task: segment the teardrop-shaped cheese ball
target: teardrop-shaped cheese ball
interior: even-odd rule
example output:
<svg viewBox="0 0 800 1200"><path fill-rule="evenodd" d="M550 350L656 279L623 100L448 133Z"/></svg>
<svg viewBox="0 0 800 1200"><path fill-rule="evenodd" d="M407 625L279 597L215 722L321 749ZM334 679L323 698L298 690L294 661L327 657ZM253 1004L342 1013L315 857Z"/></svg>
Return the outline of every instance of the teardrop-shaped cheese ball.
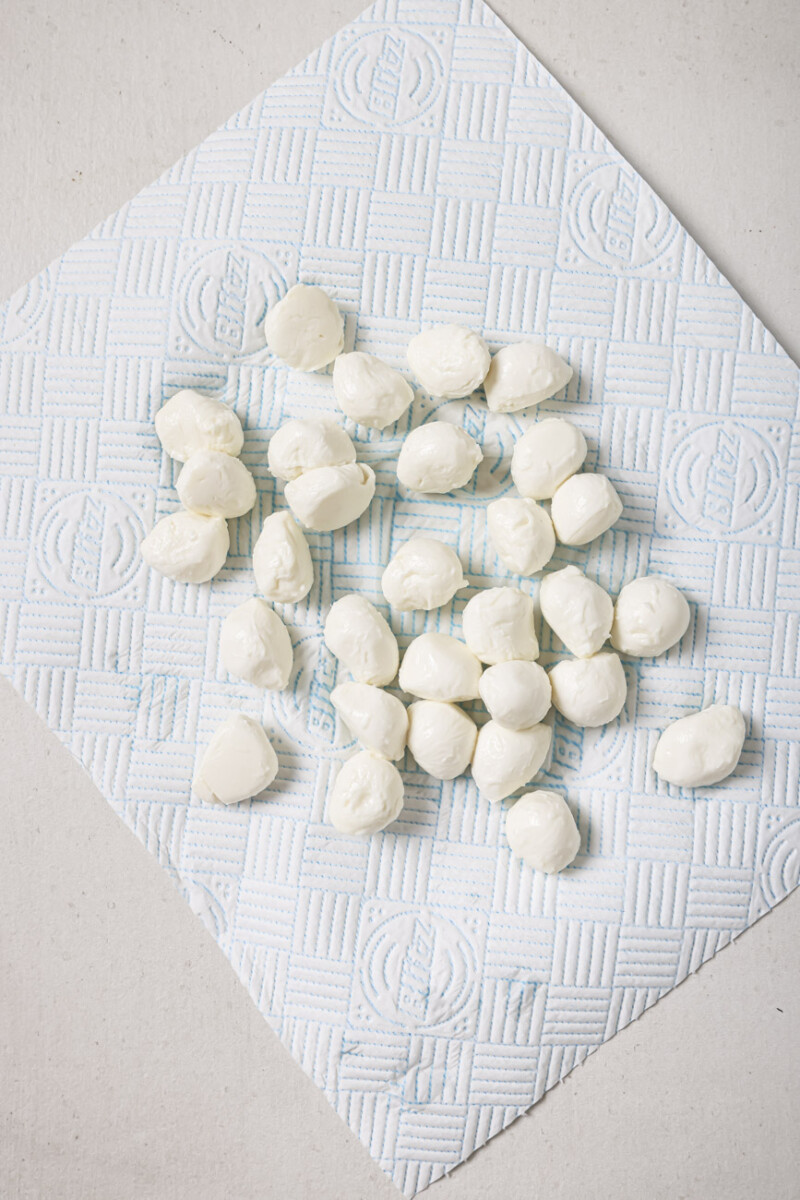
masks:
<svg viewBox="0 0 800 1200"><path fill-rule="evenodd" d="M373 685L351 681L338 685L329 695L335 710L364 749L390 760L400 759L404 752L408 727L408 718L406 708L398 698Z"/></svg>
<svg viewBox="0 0 800 1200"><path fill-rule="evenodd" d="M247 468L239 459L218 451L201 449L187 459L176 480L176 490L183 506L188 510L205 516L229 518L239 517L253 508L256 498L256 489L253 477Z"/></svg>
<svg viewBox="0 0 800 1200"><path fill-rule="evenodd" d="M442 780L450 780L465 772L471 760L477 736L477 728L474 721L461 709L454 704L437 701L420 700L414 702L409 708L408 746L419 767L434 778Z"/></svg>
<svg viewBox="0 0 800 1200"><path fill-rule="evenodd" d="M365 512L373 497L375 489L375 474L370 466L360 463L351 463L340 466L322 467L308 471L287 483L285 489L285 498L294 515L305 527L314 531L331 531L342 528L356 520Z"/></svg>
<svg viewBox="0 0 800 1200"><path fill-rule="evenodd" d="M611 632L611 641L614 648L625 654L636 657L653 657L661 654L679 642L688 628L690 617L689 605L680 591L667 581L654 576L644 576L631 581L622 588L614 608L614 616Z"/></svg>
<svg viewBox="0 0 800 1200"><path fill-rule="evenodd" d="M306 471L325 466L337 466L356 462L356 450L350 437L342 427L329 420L318 418L299 418L285 421L271 437L268 448L268 467L273 476L284 481L293 480Z"/></svg>
<svg viewBox="0 0 800 1200"><path fill-rule="evenodd" d="M680 787L689 788L709 786L721 781L731 774L739 762L746 734L745 720L740 710L732 705L713 704L703 710L680 719L668 726L660 736L653 759L653 768L661 778Z"/></svg>
<svg viewBox="0 0 800 1200"><path fill-rule="evenodd" d="M162 574L178 582L198 584L208 581L219 572L225 562L229 547L229 532L225 520L218 517L208 517L182 510L160 520L143 540L140 546L141 556L148 565Z"/></svg>
<svg viewBox="0 0 800 1200"><path fill-rule="evenodd" d="M487 525L490 540L499 559L510 570L521 575L530 576L542 570L552 557L555 549L555 535L549 514L534 501L526 498L505 497L492 502L487 509Z"/></svg>
<svg viewBox="0 0 800 1200"><path fill-rule="evenodd" d="M413 399L413 389L400 373L374 355L359 351L339 355L334 362L332 377L334 394L342 411L355 422L371 428L383 429L397 421L407 410Z"/></svg>
<svg viewBox="0 0 800 1200"><path fill-rule="evenodd" d="M539 724L520 731L511 730L490 719L479 731L472 763L472 775L480 792L493 804L501 801L526 784L541 770L548 756L552 739L552 730L549 725Z"/></svg>
<svg viewBox="0 0 800 1200"><path fill-rule="evenodd" d="M456 592L467 584L461 562L454 550L437 539L415 536L400 546L384 571L381 582L382 591L390 605L400 611L424 610L429 611L448 603Z"/></svg>
<svg viewBox="0 0 800 1200"><path fill-rule="evenodd" d="M167 454L178 461L185 462L194 454L201 450L215 450L235 457L241 452L244 438L242 427L237 415L228 405L190 389L183 389L172 396L155 415L156 432Z"/></svg>
<svg viewBox="0 0 800 1200"><path fill-rule="evenodd" d="M607 592L595 582L589 579L576 567L571 565L545 576L540 586L539 597L542 616L571 653L580 658L587 658L597 653L610 635L613 617L613 602Z"/></svg>
<svg viewBox="0 0 800 1200"><path fill-rule="evenodd" d="M615 524L622 512L622 503L610 480L602 474L581 473L572 476L559 486L552 498L551 507L551 517L557 537L564 544L576 546L584 545L600 536Z"/></svg>
<svg viewBox="0 0 800 1200"><path fill-rule="evenodd" d="M512 852L535 869L548 873L558 873L573 861L580 847L580 835L570 809L561 795L550 790L538 790L521 796L513 805L506 816L506 835Z"/></svg>
<svg viewBox="0 0 800 1200"><path fill-rule="evenodd" d="M515 486L522 496L533 499L550 499L563 482L578 471L586 458L587 444L583 433L570 422L561 418L548 418L536 422L515 443L512 455L511 474Z"/></svg>
<svg viewBox="0 0 800 1200"><path fill-rule="evenodd" d="M479 681L482 669L479 661L469 648L456 638L436 632L423 634L412 640L405 652L399 674L399 684L404 691L422 699L443 701L456 703L477 698Z"/></svg>
<svg viewBox="0 0 800 1200"><path fill-rule="evenodd" d="M313 371L321 369L334 360L343 349L344 339L344 326L341 314L327 293L321 287L298 284L291 287L284 297L269 309L264 325L267 344L271 352L290 366L300 371Z"/></svg>
<svg viewBox="0 0 800 1200"><path fill-rule="evenodd" d="M556 353L543 343L528 341L505 346L493 356L484 384L487 403L490 410L497 413L512 413L537 404L553 396L568 384L573 374L572 368Z"/></svg>
<svg viewBox="0 0 800 1200"><path fill-rule="evenodd" d="M324 637L326 646L358 682L384 687L393 680L398 671L399 653L397 641L385 618L364 596L353 593L341 597L332 605L325 622Z"/></svg>
<svg viewBox="0 0 800 1200"><path fill-rule="evenodd" d="M281 690L287 686L293 665L293 650L289 632L280 618L262 598L251 598L231 611L223 621L220 634L220 658L229 673L258 687L273 690Z"/></svg>
<svg viewBox="0 0 800 1200"><path fill-rule="evenodd" d="M483 457L480 447L462 428L445 421L430 421L414 429L405 439L397 460L397 478L404 487L416 492L443 494L465 487Z"/></svg>
<svg viewBox="0 0 800 1200"><path fill-rule="evenodd" d="M597 727L608 723L616 718L623 709L627 693L626 677L619 656L612 652L602 652L589 658L581 659L574 658L562 661L554 665L549 672L553 705L566 718L579 727Z"/></svg>
<svg viewBox="0 0 800 1200"><path fill-rule="evenodd" d="M538 663L522 660L504 662L488 667L481 677L479 685L480 696L491 718L499 724L513 730L521 730L532 726L542 721L551 707L551 686L547 673Z"/></svg>
<svg viewBox="0 0 800 1200"><path fill-rule="evenodd" d="M296 522L288 512L283 511L270 514L264 522L253 551L253 569L259 592L274 603L297 603L307 595L313 585L313 568L309 547L303 534Z"/></svg>
<svg viewBox="0 0 800 1200"><path fill-rule="evenodd" d="M396 767L385 759L365 750L356 754L342 765L329 794L328 805L328 816L331 823L340 832L357 836L371 835L385 828L398 817L403 807L404 791L402 779Z"/></svg>
<svg viewBox="0 0 800 1200"><path fill-rule="evenodd" d="M200 761L193 783L195 793L204 801L226 804L235 804L254 797L273 782L278 770L278 759L263 727L256 721L242 713L236 713L223 722L215 731Z"/></svg>
<svg viewBox="0 0 800 1200"><path fill-rule="evenodd" d="M514 660L533 660L538 657L539 649L534 627L533 600L517 588L501 587L480 591L465 606L462 617L462 629L465 641L474 654L484 663L491 664Z"/></svg>
<svg viewBox="0 0 800 1200"><path fill-rule="evenodd" d="M491 358L485 343L480 336L467 328L456 324L441 324L427 329L414 337L409 344L407 354L409 367L424 390L434 397L442 399L456 399L468 396L483 383L490 366Z"/></svg>

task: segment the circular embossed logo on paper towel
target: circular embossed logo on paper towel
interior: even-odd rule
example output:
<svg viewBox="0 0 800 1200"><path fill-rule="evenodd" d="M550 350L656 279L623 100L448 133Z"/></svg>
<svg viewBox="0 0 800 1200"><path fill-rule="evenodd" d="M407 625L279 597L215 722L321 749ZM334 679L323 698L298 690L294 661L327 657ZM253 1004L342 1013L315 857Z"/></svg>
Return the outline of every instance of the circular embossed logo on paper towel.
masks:
<svg viewBox="0 0 800 1200"><path fill-rule="evenodd" d="M186 335L197 345L210 352L230 358L245 358L265 349L264 322L268 308L284 295L288 285L280 269L267 256L238 244L212 249L195 259L181 283L179 301L180 323Z"/></svg>
<svg viewBox="0 0 800 1200"><path fill-rule="evenodd" d="M391 129L400 129L422 118L434 108L441 95L444 73L442 59L437 49L422 35L394 27L386 30L374 30L357 37L341 56L335 68L334 87L337 100L349 115L366 124Z"/></svg>
<svg viewBox="0 0 800 1200"><path fill-rule="evenodd" d="M567 214L569 229L574 244L590 261L613 270L641 268L656 263L672 266L669 254L680 228L679 223L662 202L628 165L622 162L608 162L584 171L582 161L573 159L574 169L579 175L569 191Z"/></svg>
<svg viewBox="0 0 800 1200"><path fill-rule="evenodd" d="M82 599L113 594L126 586L140 568L139 544L144 534L143 524L138 514L125 500L97 488L85 491L73 491L58 496L45 510L38 523L35 538L35 550L38 568L42 576L53 589L60 594Z"/></svg>
<svg viewBox="0 0 800 1200"><path fill-rule="evenodd" d="M12 296L4 308L0 308L0 346L15 344L26 338L39 324L48 306L49 292L49 271L44 271Z"/></svg>
<svg viewBox="0 0 800 1200"><path fill-rule="evenodd" d="M790 893L800 882L800 818L779 829L767 845L761 864L759 875L762 894L768 906L772 907Z"/></svg>

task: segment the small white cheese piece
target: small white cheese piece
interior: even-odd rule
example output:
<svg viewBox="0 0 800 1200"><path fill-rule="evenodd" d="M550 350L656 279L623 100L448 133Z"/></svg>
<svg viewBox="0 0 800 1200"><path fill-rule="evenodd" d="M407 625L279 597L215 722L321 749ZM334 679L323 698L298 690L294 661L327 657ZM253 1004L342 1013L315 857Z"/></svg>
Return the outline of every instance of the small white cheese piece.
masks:
<svg viewBox="0 0 800 1200"><path fill-rule="evenodd" d="M539 724L520 731L511 730L490 719L479 731L472 763L472 773L479 791L492 803L501 801L526 784L541 770L549 753L553 732L549 725Z"/></svg>
<svg viewBox="0 0 800 1200"><path fill-rule="evenodd" d="M474 721L461 709L454 704L437 701L419 700L411 704L408 711L409 726L408 735L408 745L412 755L421 769L434 778L442 780L450 780L465 772L471 760L477 737L477 728Z"/></svg>
<svg viewBox="0 0 800 1200"><path fill-rule="evenodd" d="M479 685L480 696L492 719L497 723L513 730L523 730L541 722L549 710L552 702L550 681L546 672L538 663L523 660L504 662L488 667L481 677Z"/></svg>
<svg viewBox="0 0 800 1200"><path fill-rule="evenodd" d="M663 779L680 787L689 788L708 786L721 781L731 774L739 762L746 734L745 720L740 710L732 705L713 704L707 708L676 721L667 727L661 735L656 746L653 762L654 771Z"/></svg>
<svg viewBox="0 0 800 1200"><path fill-rule="evenodd" d="M343 527L358 519L369 506L375 492L375 474L370 466L360 463L350 463L340 466L321 467L305 472L285 485L285 498L295 516L306 528L316 531L332 531Z"/></svg>
<svg viewBox="0 0 800 1200"><path fill-rule="evenodd" d="M573 374L572 368L557 354L544 344L529 341L506 346L493 356L484 384L487 403L490 410L497 413L512 413L537 404L553 396L568 384Z"/></svg>
<svg viewBox="0 0 800 1200"><path fill-rule="evenodd" d="M598 537L614 525L623 511L622 503L614 487L606 476L592 473L581 473L572 476L559 486L552 498L551 507L551 517L557 536L562 543L575 546L584 545Z"/></svg>
<svg viewBox="0 0 800 1200"><path fill-rule="evenodd" d="M287 511L273 513L264 520L261 532L253 549L253 569L259 592L274 603L297 603L307 595L313 585L313 567L308 544L296 522Z"/></svg>
<svg viewBox="0 0 800 1200"><path fill-rule="evenodd" d="M408 718L406 708L398 698L373 685L351 681L338 685L329 695L335 710L364 749L390 760L400 759L404 752L408 728Z"/></svg>
<svg viewBox="0 0 800 1200"><path fill-rule="evenodd" d="M142 557L148 565L162 574L178 582L199 584L210 580L223 567L229 548L229 532L225 520L218 517L207 517L182 510L160 520L143 540L140 546Z"/></svg>
<svg viewBox="0 0 800 1200"><path fill-rule="evenodd" d="M399 684L403 690L421 699L447 701L455 703L478 698L478 686L482 668L478 659L464 643L446 634L431 632L420 635L411 641L404 655L399 674Z"/></svg>
<svg viewBox="0 0 800 1200"><path fill-rule="evenodd" d="M563 482L580 469L586 457L587 445L584 435L574 424L562 418L548 418L538 421L515 442L512 456L511 473L514 484L522 496L534 499L550 499Z"/></svg>
<svg viewBox="0 0 800 1200"><path fill-rule="evenodd" d="M608 593L595 582L589 579L576 566L570 565L545 577L541 583L539 598L542 616L571 653L580 658L587 658L597 653L610 635L613 617L613 603Z"/></svg>
<svg viewBox="0 0 800 1200"><path fill-rule="evenodd" d="M268 467L273 476L284 481L293 480L306 471L325 466L337 466L356 462L356 450L350 437L342 427L327 419L298 418L285 421L271 437L268 448Z"/></svg>
<svg viewBox="0 0 800 1200"><path fill-rule="evenodd" d="M398 672L399 652L397 641L385 618L364 596L353 593L341 597L331 606L324 627L324 639L327 647L357 682L381 686L389 684Z"/></svg>
<svg viewBox="0 0 800 1200"><path fill-rule="evenodd" d="M619 656L612 652L603 652L586 659L573 658L556 663L549 672L553 704L560 713L575 725L583 727L597 727L608 723L616 718L623 709L627 693L626 677Z"/></svg>
<svg viewBox="0 0 800 1200"><path fill-rule="evenodd" d="M339 355L334 362L332 377L334 394L342 411L352 420L367 427L383 429L397 421L407 410L413 399L413 389L400 373L374 355L358 351Z"/></svg>
<svg viewBox="0 0 800 1200"><path fill-rule="evenodd" d="M489 537L499 559L510 571L529 577L542 570L549 561L555 551L555 535L549 514L534 501L526 498L505 497L490 503L487 509L487 522Z"/></svg>
<svg viewBox="0 0 800 1200"><path fill-rule="evenodd" d="M344 326L341 314L326 292L321 287L298 284L291 287L283 298L269 309L264 324L266 340L270 351L291 367L304 371L319 370L334 360L343 349L344 339Z"/></svg>
<svg viewBox="0 0 800 1200"><path fill-rule="evenodd" d="M407 354L409 367L424 390L434 397L442 399L456 399L468 396L483 383L492 361L487 346L480 336L467 328L454 324L441 324L427 329L414 337L409 344Z"/></svg>
<svg viewBox="0 0 800 1200"><path fill-rule="evenodd" d="M256 721L242 713L236 713L223 722L215 731L200 761L193 783L195 793L204 801L226 804L235 804L255 796L272 783L278 771L278 759L263 727Z"/></svg>
<svg viewBox="0 0 800 1200"><path fill-rule="evenodd" d="M466 486L483 457L480 447L462 428L445 421L431 421L416 428L406 437L397 460L397 478L403 486L415 492L444 494Z"/></svg>
<svg viewBox="0 0 800 1200"><path fill-rule="evenodd" d="M389 604L400 611L422 610L429 611L448 603L456 592L467 584L461 562L454 550L437 539L415 536L400 546L384 571L381 582L382 591Z"/></svg>
<svg viewBox="0 0 800 1200"><path fill-rule="evenodd" d="M256 489L253 477L248 469L239 459L218 451L201 449L187 459L176 480L176 490L183 506L190 511L206 516L229 518L239 517L252 509L256 499Z"/></svg>
<svg viewBox="0 0 800 1200"><path fill-rule="evenodd" d="M241 424L235 412L221 401L208 397L190 389L183 389L172 396L155 415L156 432L166 453L174 459L184 463L192 455L201 450L215 450L235 457L241 452L244 438Z"/></svg>
<svg viewBox="0 0 800 1200"><path fill-rule="evenodd" d="M466 604L462 617L462 627L465 643L483 663L493 664L514 660L535 660L538 656L539 648L534 627L533 599L515 587L502 587L482 590Z"/></svg>
<svg viewBox="0 0 800 1200"><path fill-rule="evenodd" d="M258 687L273 690L281 690L287 686L293 666L293 650L290 635L282 620L262 598L251 598L231 611L223 621L220 634L220 655L224 666L229 673Z"/></svg>
<svg viewBox="0 0 800 1200"><path fill-rule="evenodd" d="M396 767L385 759L365 750L356 754L342 765L329 794L328 815L331 824L340 832L352 835L365 836L379 832L395 820L403 809L404 791L402 779Z"/></svg>
<svg viewBox="0 0 800 1200"><path fill-rule="evenodd" d="M688 627L690 616L689 605L680 591L667 581L654 576L645 576L634 580L623 587L616 602L611 633L612 646L620 652L635 657L653 657L661 654L679 642Z"/></svg>
<svg viewBox="0 0 800 1200"><path fill-rule="evenodd" d="M506 816L506 835L512 852L535 869L551 874L559 872L573 861L580 847L580 835L570 809L561 795L550 790L538 790L521 796L514 804Z"/></svg>

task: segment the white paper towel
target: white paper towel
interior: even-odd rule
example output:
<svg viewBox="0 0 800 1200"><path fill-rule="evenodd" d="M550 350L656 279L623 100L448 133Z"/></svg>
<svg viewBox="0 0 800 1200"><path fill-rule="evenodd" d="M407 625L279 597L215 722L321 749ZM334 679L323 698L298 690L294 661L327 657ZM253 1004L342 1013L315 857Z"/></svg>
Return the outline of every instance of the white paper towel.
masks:
<svg viewBox="0 0 800 1200"><path fill-rule="evenodd" d="M800 373L660 201L480 0L377 4L0 308L0 661L2 669L87 767L112 804L165 866L212 931L267 1019L398 1186L410 1195L447 1171L527 1108L572 1067L795 887L800 873L800 590L798 388ZM435 415L463 423L487 452L476 485L456 497L410 499L396 493L393 465L402 434L435 411L422 394L397 430L359 435L359 457L375 465L379 487L368 518L340 534L310 536L318 580L306 603L281 610L295 638L297 667L290 692L269 699L226 676L217 656L221 619L254 590L249 556L262 519L282 497L264 468L267 436L286 415L331 412L330 377L289 373L263 351L264 310L297 278L329 287L347 316L347 341L403 368L405 344L424 322L457 319L484 331L493 349L526 334L544 335L577 369L565 399L540 408L572 417L589 437L590 463L610 475L626 504L621 522L597 544L560 553L553 566L575 561L612 589L645 570L672 578L692 599L691 631L663 660L627 664L630 698L623 717L602 731L579 731L558 720L547 784L566 791L582 832L582 854L561 877L539 876L509 856L501 806L489 807L465 778L441 785L404 762L408 806L391 831L363 843L338 836L323 820L329 775L349 752L327 697L337 668L321 642L321 620L331 600L356 587L379 602L381 565L415 529L435 530L460 551L474 588L506 580L484 539L486 501L509 490L509 445L532 418L490 417L481 400L439 405ZM232 556L212 586L175 585L142 568L136 547L155 517L175 509L174 464L162 459L152 415L172 390L187 384L230 399L248 429L244 457L260 484L256 511L232 525ZM688 794L657 782L647 764L663 724L713 699L741 704L750 726L741 768L721 786ZM189 784L198 748L232 707L246 710L274 730L282 772L263 800L223 811L191 799ZM403 643L426 627L456 630L468 591L438 615L402 614L392 622ZM542 662L560 650L545 632Z"/></svg>

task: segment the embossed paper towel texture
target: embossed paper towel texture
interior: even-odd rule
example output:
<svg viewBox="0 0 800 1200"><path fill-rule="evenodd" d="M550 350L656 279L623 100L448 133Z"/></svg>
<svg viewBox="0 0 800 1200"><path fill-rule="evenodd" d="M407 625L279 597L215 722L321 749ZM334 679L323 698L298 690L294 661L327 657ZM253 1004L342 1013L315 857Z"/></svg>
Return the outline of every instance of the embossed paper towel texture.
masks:
<svg viewBox="0 0 800 1200"><path fill-rule="evenodd" d="M2 398L2 666L9 678L87 767L104 795L182 887L278 1034L390 1176L409 1196L451 1168L795 886L800 862L800 616L798 370L665 207L546 72L480 2L376 4L28 285L0 311L0 394ZM407 807L390 831L364 842L340 837L323 820L330 775L348 751L327 697L338 672L321 641L321 618L331 600L356 587L378 601L381 565L415 529L435 530L461 552L475 587L501 581L484 538L486 501L508 490L510 440L528 419L490 418L481 402L440 406L439 414L464 422L488 451L475 488L450 498L398 496L392 464L404 429L358 434L360 457L375 464L379 486L368 517L337 535L311 535L317 580L307 601L282 611L294 634L297 668L289 692L269 698L225 675L217 651L221 619L254 589L249 559L262 517L283 500L265 470L266 438L284 416L331 411L330 377L290 373L263 351L264 309L297 278L330 287L347 317L347 341L403 366L405 344L421 323L454 319L484 330L493 348L529 333L543 334L576 368L565 399L541 408L574 416L626 503L622 519L597 545L558 553L615 589L639 572L660 572L688 591L694 619L684 641L658 662L627 663L630 697L623 717L599 732L557 723L548 783L566 789L582 830L582 854L560 877L537 875L508 854L502 808L481 801L467 778L440 785L405 762ZM161 456L152 416L165 397L184 384L227 395L248 428L244 458L261 487L254 514L232 524L232 555L210 587L179 586L141 567L136 545L154 519L175 509L174 466ZM750 719L741 768L720 787L687 794L658 782L647 764L664 723L713 699L740 704ZM232 708L259 715L274 732L282 771L266 799L227 810L198 804L188 785L198 747ZM457 631L462 599L437 614L394 617L402 643L425 626ZM419 395L410 420L428 419L433 405ZM544 633L543 662L560 649Z"/></svg>

